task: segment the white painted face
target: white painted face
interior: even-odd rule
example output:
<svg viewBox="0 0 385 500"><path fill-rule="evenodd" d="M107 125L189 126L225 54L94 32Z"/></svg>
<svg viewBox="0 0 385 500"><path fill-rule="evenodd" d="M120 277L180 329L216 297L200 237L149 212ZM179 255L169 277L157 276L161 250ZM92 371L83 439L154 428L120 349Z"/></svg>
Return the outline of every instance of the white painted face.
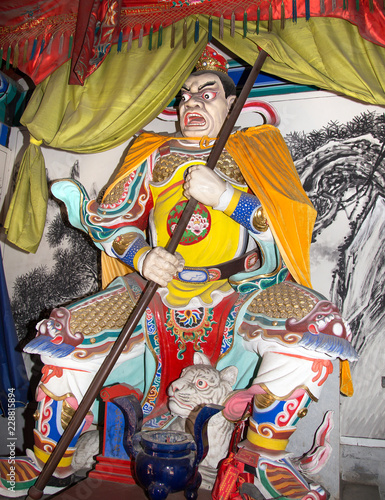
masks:
<svg viewBox="0 0 385 500"><path fill-rule="evenodd" d="M218 136L231 106L235 99L235 96L228 96L226 99L222 83L219 77L212 73L202 73L197 75L191 75L186 81L181 90L182 97L179 107L179 119L182 134L186 137L201 137L205 136L214 137Z"/></svg>

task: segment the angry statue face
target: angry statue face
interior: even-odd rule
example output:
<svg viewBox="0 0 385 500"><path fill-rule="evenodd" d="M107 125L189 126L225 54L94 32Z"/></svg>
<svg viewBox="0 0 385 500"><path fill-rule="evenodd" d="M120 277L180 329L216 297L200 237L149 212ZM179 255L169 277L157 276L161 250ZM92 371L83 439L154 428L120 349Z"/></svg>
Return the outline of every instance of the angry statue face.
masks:
<svg viewBox="0 0 385 500"><path fill-rule="evenodd" d="M182 134L186 137L217 137L222 127L231 106L236 98L233 95L226 97L222 82L218 76L212 73L198 73L200 74L190 76L182 87L181 93L182 93L179 109L179 118Z"/></svg>

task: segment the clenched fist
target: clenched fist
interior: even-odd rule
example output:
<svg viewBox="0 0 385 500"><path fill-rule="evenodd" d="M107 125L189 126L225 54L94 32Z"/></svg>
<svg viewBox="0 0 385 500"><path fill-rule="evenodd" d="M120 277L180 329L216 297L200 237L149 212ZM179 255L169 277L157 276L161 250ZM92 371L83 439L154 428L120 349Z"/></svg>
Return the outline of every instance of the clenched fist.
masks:
<svg viewBox="0 0 385 500"><path fill-rule="evenodd" d="M174 255L170 253L162 247L156 247L148 253L144 260L142 270L142 275L147 279L155 282L162 287L166 287L176 273L182 271L184 266L184 260L182 256L177 253Z"/></svg>
<svg viewBox="0 0 385 500"><path fill-rule="evenodd" d="M207 206L216 207L219 203L219 199L226 189L226 184L215 172L203 165L194 165L188 169L188 173L185 180L184 189L184 194L187 199L193 198Z"/></svg>

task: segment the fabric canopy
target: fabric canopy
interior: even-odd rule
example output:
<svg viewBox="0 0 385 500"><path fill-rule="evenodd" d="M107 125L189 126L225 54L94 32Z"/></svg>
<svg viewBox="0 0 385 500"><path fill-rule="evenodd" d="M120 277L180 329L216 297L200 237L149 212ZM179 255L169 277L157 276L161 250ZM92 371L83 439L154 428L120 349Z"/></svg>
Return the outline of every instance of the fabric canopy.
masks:
<svg viewBox="0 0 385 500"><path fill-rule="evenodd" d="M228 20L201 15L184 19L162 30L162 43L150 42L150 34L142 39L126 42L110 51L100 67L85 80L84 86L68 85L68 79L72 68L69 61L38 85L21 120L28 128L35 143L81 153L104 151L124 142L151 120L170 102L193 67L210 36L217 38L230 50L252 65L261 47L270 55L262 70L295 83L312 85L369 103L384 105L385 78L380 72L385 60L385 48L363 39L357 26L343 19L318 17L296 19L297 23L287 22L283 30L281 21L261 21L257 24L248 20L245 31L245 21ZM41 237L46 203L46 188L43 181L38 192L36 185L45 175L40 147L30 156L41 171L32 173L30 163L21 167L16 190L5 224L9 240L27 251L36 252ZM41 191L40 206L31 210L31 189L38 195Z"/></svg>
<svg viewBox="0 0 385 500"><path fill-rule="evenodd" d="M172 0L81 0L11 0L2 0L0 27L0 51L7 64L19 68L37 84L72 57L72 67L69 77L71 83L83 84L86 78L95 71L115 44L121 49L123 41L130 45L133 39L138 39L141 45L144 36L148 36L147 44L161 44L163 29L189 17L203 15L220 20L241 21L245 31L249 32L251 27L248 23L252 22L279 20L282 29L301 18L309 19L322 17L343 19L355 25L364 39L379 45L385 46L385 13L383 0L194 0L179 2ZM212 35L222 39L224 29ZM199 24L192 29L199 30ZM188 27L182 26L183 31Z"/></svg>

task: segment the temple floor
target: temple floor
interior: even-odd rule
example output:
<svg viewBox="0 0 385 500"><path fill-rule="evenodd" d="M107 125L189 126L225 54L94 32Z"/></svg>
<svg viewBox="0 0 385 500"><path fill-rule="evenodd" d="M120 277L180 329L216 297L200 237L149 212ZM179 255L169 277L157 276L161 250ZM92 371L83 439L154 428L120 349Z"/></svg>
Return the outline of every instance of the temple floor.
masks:
<svg viewBox="0 0 385 500"><path fill-rule="evenodd" d="M91 478L87 478L54 495L42 495L43 500L51 499L60 500L84 500L88 499L97 500L105 500L106 498L117 499L125 498L131 500L148 500L148 498L143 490L137 486L118 483ZM341 500L381 500L377 486L349 483L343 483L341 488L342 490ZM199 490L198 500L210 500L212 494L205 490ZM186 500L182 491L168 496L168 500ZM7 497L0 496L2 500ZM22 496L18 498L24 500Z"/></svg>

